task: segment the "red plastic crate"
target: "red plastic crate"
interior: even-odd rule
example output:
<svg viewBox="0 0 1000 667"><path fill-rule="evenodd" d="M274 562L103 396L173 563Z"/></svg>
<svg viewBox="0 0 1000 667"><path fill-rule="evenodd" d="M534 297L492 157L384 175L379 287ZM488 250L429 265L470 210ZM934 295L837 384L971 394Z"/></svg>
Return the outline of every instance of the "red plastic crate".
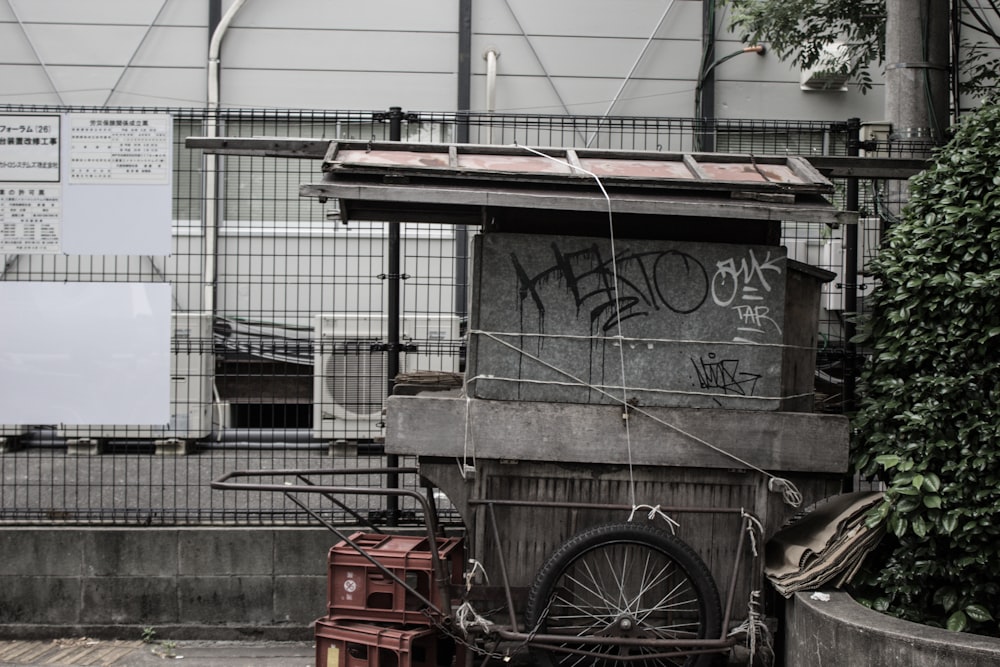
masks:
<svg viewBox="0 0 1000 667"><path fill-rule="evenodd" d="M368 624L327 617L316 621L315 629L316 645L316 667L448 667L464 664L463 653L457 649L454 640L440 633L436 628L425 626L415 628Z"/></svg>
<svg viewBox="0 0 1000 667"><path fill-rule="evenodd" d="M329 616L374 621L382 623L428 624L434 620L423 612L427 605L344 541L332 547L329 553L328 598ZM429 541L426 537L364 533L360 532L350 536L351 541L358 545L379 564L440 608L444 605L433 571ZM437 554L447 572L451 586L460 586L463 581L463 551L461 538L437 538Z"/></svg>

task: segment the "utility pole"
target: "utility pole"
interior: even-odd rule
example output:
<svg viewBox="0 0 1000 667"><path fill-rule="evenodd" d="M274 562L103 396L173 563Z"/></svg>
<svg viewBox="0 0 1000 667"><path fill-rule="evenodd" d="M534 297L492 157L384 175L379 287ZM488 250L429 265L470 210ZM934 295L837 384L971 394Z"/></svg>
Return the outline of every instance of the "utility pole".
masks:
<svg viewBox="0 0 1000 667"><path fill-rule="evenodd" d="M886 0L886 118L892 125L890 143L900 143L900 150L913 152L915 157L926 155L933 146L944 143L945 133L950 124L949 111L950 0Z"/></svg>
<svg viewBox="0 0 1000 667"><path fill-rule="evenodd" d="M927 158L934 147L944 143L945 133L950 124L949 110L950 0L886 0L886 85L885 102L886 120L890 122L889 149L893 155L902 157ZM894 181L886 184L885 205L890 216L898 216L908 200L908 181Z"/></svg>

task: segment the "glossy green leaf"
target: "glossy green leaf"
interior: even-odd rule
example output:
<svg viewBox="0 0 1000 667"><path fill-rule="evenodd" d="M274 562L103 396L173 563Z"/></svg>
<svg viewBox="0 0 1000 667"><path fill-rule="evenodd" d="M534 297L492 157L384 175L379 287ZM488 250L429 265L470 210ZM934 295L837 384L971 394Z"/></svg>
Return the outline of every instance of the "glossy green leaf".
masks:
<svg viewBox="0 0 1000 667"><path fill-rule="evenodd" d="M987 608L978 604L973 604L965 607L964 610L967 616L974 621L982 623L993 620L992 616Z"/></svg>
<svg viewBox="0 0 1000 667"><path fill-rule="evenodd" d="M947 619L945 628L957 632L961 632L967 629L968 625L968 619L965 613L961 611L956 611L950 615Z"/></svg>

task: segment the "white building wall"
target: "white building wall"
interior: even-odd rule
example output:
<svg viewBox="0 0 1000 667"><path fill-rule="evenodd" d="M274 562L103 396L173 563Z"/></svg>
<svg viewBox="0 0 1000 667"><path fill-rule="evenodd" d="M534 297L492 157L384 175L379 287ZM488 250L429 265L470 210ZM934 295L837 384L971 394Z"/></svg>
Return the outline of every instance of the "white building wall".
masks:
<svg viewBox="0 0 1000 667"><path fill-rule="evenodd" d="M701 55L702 0L476 0L472 8L471 108L486 111L486 50L497 50L496 112L638 115L689 117L695 114L694 100ZM459 0L411 1L247 0L226 35L221 54L221 103L225 107L300 109L356 109L455 110L458 97ZM206 97L209 2L203 0L13 0L0 4L0 76L4 82L0 103L132 106L204 106ZM866 120L882 118L882 84L864 96L857 92L811 92L799 90L799 73L772 55L745 54L716 67L716 115L721 118L843 119L854 115ZM719 17L717 58L744 46L724 29L726 16Z"/></svg>

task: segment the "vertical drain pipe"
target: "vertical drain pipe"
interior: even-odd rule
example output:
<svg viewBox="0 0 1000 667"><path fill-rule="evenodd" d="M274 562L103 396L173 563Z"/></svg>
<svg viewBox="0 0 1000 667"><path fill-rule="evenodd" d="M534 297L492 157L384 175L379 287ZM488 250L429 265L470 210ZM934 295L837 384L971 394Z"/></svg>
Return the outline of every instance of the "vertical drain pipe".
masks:
<svg viewBox="0 0 1000 667"><path fill-rule="evenodd" d="M486 144L493 144L492 117L496 110L496 90L497 60L500 53L493 48L490 48L485 52L484 57L486 61L486 107L487 113L491 116L487 127Z"/></svg>
<svg viewBox="0 0 1000 667"><path fill-rule="evenodd" d="M205 240L203 298L202 311L214 317L216 307L215 292L217 277L217 245L220 210L219 184L220 178L220 156L208 153L204 157L204 182L205 186L203 215ZM219 136L220 123L218 112L220 104L220 56L222 40L236 14L240 11L246 0L235 0L212 31L208 54L207 101L208 112L206 134L209 138ZM213 9L210 5L210 15Z"/></svg>

